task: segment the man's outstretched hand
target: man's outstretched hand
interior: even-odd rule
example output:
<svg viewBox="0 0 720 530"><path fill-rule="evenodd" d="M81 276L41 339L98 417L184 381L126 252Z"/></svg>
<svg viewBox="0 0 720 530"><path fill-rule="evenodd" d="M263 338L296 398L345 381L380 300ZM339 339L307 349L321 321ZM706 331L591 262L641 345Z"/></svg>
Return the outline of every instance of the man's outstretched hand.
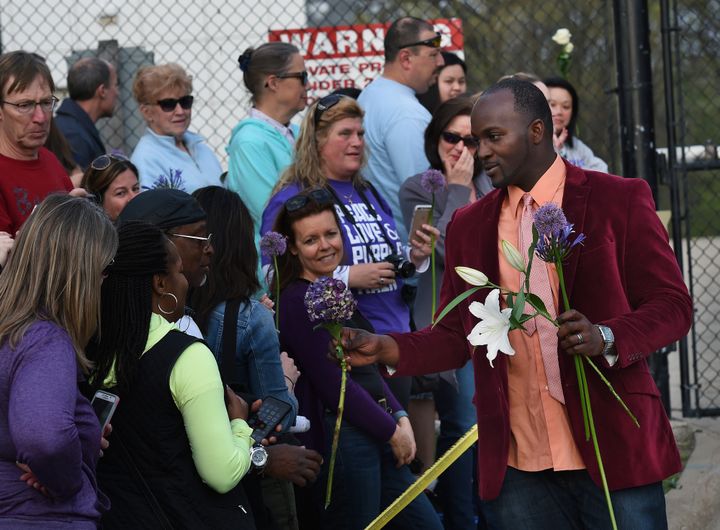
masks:
<svg viewBox="0 0 720 530"><path fill-rule="evenodd" d="M397 344L390 336L373 334L360 329L348 328L343 328L341 332L341 341L346 358L350 366L360 367L379 362L386 365L392 366L396 365L399 359L399 354Z"/></svg>

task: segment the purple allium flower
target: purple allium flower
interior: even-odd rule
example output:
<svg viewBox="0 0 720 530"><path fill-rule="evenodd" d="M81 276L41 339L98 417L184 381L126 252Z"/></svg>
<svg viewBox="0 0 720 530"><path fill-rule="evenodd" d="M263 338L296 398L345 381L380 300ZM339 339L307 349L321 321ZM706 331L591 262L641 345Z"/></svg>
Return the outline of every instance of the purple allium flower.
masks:
<svg viewBox="0 0 720 530"><path fill-rule="evenodd" d="M556 263L561 262L567 257L574 247L583 242L585 238L584 234L579 234L571 241L574 225L568 222L561 208L553 203L547 203L538 209L534 216L534 224L539 236L535 251L537 255L542 261Z"/></svg>
<svg viewBox="0 0 720 530"><path fill-rule="evenodd" d="M285 236L273 231L269 231L261 238L260 245L261 254L266 257L274 257L282 255L286 252L287 244Z"/></svg>
<svg viewBox="0 0 720 530"><path fill-rule="evenodd" d="M171 167L168 174L162 174L154 179L151 186L143 186L144 189L177 189L182 191L186 191L184 179L182 175L182 171L178 169L173 170Z"/></svg>
<svg viewBox="0 0 720 530"><path fill-rule="evenodd" d="M350 319L357 307L357 303L351 292L342 281L328 277L322 277L311 284L306 292L304 302L311 322L328 323L340 323Z"/></svg>
<svg viewBox="0 0 720 530"><path fill-rule="evenodd" d="M423 189L429 193L434 193L444 188L445 186L445 178L441 171L434 169L430 169L421 174L421 185Z"/></svg>
<svg viewBox="0 0 720 530"><path fill-rule="evenodd" d="M563 230L568 223L566 218L561 208L554 203L549 202L538 208L534 215L534 224L541 238L549 235L558 233Z"/></svg>

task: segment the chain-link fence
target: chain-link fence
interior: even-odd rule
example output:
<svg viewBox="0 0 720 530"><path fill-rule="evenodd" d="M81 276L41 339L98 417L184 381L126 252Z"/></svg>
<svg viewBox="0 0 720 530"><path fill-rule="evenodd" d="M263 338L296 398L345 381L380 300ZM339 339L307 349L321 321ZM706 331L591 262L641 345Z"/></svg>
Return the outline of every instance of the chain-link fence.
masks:
<svg viewBox="0 0 720 530"><path fill-rule="evenodd" d="M232 128L247 113L248 97L236 59L246 47L284 38L298 44L307 59L311 96L322 96L350 77L345 65L363 75L353 80L360 87L381 73L383 25L405 14L441 20L440 29L449 45L451 35L458 36L469 68L469 90L480 90L503 75L519 71L533 72L542 77L557 74L555 59L561 48L550 39L557 28L566 26L573 34L574 51L569 77L578 89L581 102L579 136L617 171L617 122L614 97L610 92L614 80L611 13L607 2L587 3L564 1L545 6L526 0L513 0L495 5L461 1L393 0L358 3L345 0L291 0L281 3L211 1L199 4L185 0L130 1L52 0L3 0L0 16L0 31L4 51L20 49L35 51L46 57L62 93L69 64L86 54L97 54L115 64L119 71L120 103L114 118L97 123L107 146L131 152L145 127L131 93L133 73L143 64L177 62L193 76L195 100L191 129L205 136L221 160L225 161L225 149ZM359 40L370 44L371 50L358 54L352 46L343 46L337 30L310 32L307 28L338 26L358 30ZM371 38L359 28L362 23L371 26ZM293 34L285 30L302 30Z"/></svg>
<svg viewBox="0 0 720 530"><path fill-rule="evenodd" d="M686 148L678 150L678 171L681 181L685 271L695 303L695 320L689 343L687 376L683 382L687 393L683 408L685 412L701 415L720 415L720 273L720 163L716 146L720 139L720 126L716 118L720 111L720 102L717 98L717 89L720 78L717 55L720 51L720 1L678 1L670 30L677 34L674 41L674 57L678 144Z"/></svg>
<svg viewBox="0 0 720 530"><path fill-rule="evenodd" d="M233 127L246 115L249 100L236 59L245 48L273 40L289 40L301 48L310 77L310 95L317 98L340 86L362 86L382 72L382 41L385 25L405 14L434 20L444 36L444 44L462 53L468 65L468 90L479 91L503 75L525 70L543 77L559 74L556 59L561 48L550 38L562 26L571 31L574 48L568 77L578 90L581 106L577 135L610 165L611 172L621 173L613 11L613 1L581 2L566 0L544 3L521 0L494 2L475 0L372 0L360 3L347 0L291 0L281 3L215 0L199 3L183 0L144 2L137 0L3 0L0 6L0 41L3 51L26 49L46 56L62 97L69 65L83 55L96 54L114 63L119 72L120 100L115 117L98 122L106 146L131 153L145 127L131 94L132 78L142 64L177 62L193 76L195 101L191 129L203 135L226 167L225 149ZM679 122L678 145L695 145L705 153L687 160L706 163L706 170L685 172L682 162L674 168L679 176L687 175L687 193L676 215L689 222L685 237L687 251L686 274L696 297L697 321L692 340L689 385L697 384L706 393L698 394L694 406L720 409L718 295L719 227L720 171L714 146L720 139L716 88L719 84L720 0L677 0L677 17L671 29L660 27L661 0L649 1L657 140L659 146L666 146L664 68L660 39L664 31L675 32L675 105ZM669 208L668 193L660 190L659 206Z"/></svg>

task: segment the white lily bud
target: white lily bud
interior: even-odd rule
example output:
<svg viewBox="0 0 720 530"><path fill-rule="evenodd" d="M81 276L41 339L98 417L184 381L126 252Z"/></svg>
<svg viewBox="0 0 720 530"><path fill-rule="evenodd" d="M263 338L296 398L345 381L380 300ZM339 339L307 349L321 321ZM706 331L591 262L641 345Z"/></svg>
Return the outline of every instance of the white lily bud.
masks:
<svg viewBox="0 0 720 530"><path fill-rule="evenodd" d="M570 32L567 28L559 28L552 37L552 40L559 45L563 46L569 43L572 36Z"/></svg>
<svg viewBox="0 0 720 530"><path fill-rule="evenodd" d="M573 43L569 42L563 47L564 52L569 54L573 51L574 47Z"/></svg>
<svg viewBox="0 0 720 530"><path fill-rule="evenodd" d="M513 246L510 242L506 240L502 240L501 244L502 248L502 252L509 263L513 268L521 272L525 273L525 263L523 258L516 247Z"/></svg>
<svg viewBox="0 0 720 530"><path fill-rule="evenodd" d="M486 275L480 271L470 267L459 266L454 268L458 275L469 284L480 287L484 286L488 283L488 279Z"/></svg>

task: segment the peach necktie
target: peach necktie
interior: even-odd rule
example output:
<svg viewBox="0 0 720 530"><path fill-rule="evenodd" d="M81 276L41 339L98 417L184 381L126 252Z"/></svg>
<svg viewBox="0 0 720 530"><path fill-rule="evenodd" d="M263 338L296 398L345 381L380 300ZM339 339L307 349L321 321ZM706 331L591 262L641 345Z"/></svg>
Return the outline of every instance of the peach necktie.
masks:
<svg viewBox="0 0 720 530"><path fill-rule="evenodd" d="M550 395L561 403L565 403L560 375L558 356L557 328L545 318L540 315L524 324L529 336L537 331ZM555 319L557 315L549 278L545 262L534 256L530 277L530 291L541 298L550 314ZM521 218L519 239L521 251L527 264L527 252L532 242L532 226L535 207L533 199L529 193L524 193L523 198L523 210ZM533 308L528 304L525 309L526 313L535 312Z"/></svg>

